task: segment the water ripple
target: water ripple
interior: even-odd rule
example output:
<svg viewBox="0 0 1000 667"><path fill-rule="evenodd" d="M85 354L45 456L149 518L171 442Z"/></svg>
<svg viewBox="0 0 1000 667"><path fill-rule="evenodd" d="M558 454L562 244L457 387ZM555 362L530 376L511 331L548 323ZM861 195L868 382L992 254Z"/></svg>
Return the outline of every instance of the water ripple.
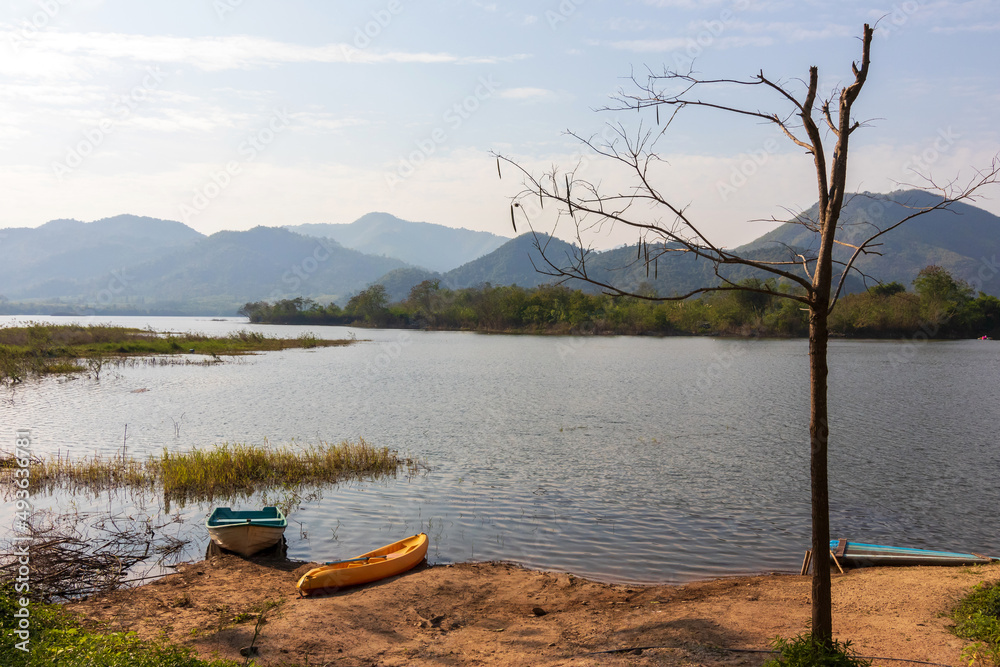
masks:
<svg viewBox="0 0 1000 667"><path fill-rule="evenodd" d="M36 452L115 453L124 445L134 456L229 442L311 443L361 437L426 461L431 470L413 478L341 484L295 510L289 518L289 557L319 560L350 556L423 529L431 536L430 560L437 562L507 559L535 568L570 571L608 581L673 582L726 574L796 570L809 541L808 416L805 341L731 341L697 338L561 338L360 330L357 337L372 340L352 347L285 351L214 367L128 368L95 380L49 378L15 390L0 406L5 426L31 429ZM831 518L834 535L866 541L1000 553L1000 541L988 520L1000 499L994 477L1000 455L995 446L1000 394L995 378L1000 346L973 341L922 345L907 364L892 361L898 342L835 342L831 355ZM296 337L309 327L262 328L236 322L154 318L139 326L217 332L246 328ZM210 508L195 505L183 510L193 535L206 542L198 527ZM108 507L108 498L76 499L77 506ZM72 499L58 496L38 502L66 508ZM312 329L324 337L345 336L347 329ZM11 506L3 504L0 519L10 526Z"/></svg>

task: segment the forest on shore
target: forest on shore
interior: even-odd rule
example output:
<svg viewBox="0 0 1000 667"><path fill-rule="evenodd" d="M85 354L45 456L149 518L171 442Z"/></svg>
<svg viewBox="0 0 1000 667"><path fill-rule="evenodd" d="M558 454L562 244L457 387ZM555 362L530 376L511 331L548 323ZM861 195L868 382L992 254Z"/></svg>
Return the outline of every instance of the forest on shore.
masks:
<svg viewBox="0 0 1000 667"><path fill-rule="evenodd" d="M736 336L799 337L808 335L808 315L800 302L767 292L791 293L790 286L749 277L739 285L762 291L724 291L678 301L656 301L657 294L650 287L641 298L588 293L559 285L528 288L485 284L474 288L449 289L430 279L413 287L406 299L390 304L386 288L378 283L353 296L344 308L332 303L323 305L302 297L271 302L249 302L238 311L253 323L335 325L542 334L707 335ZM1000 336L1000 299L984 293L976 294L971 286L937 265L922 269L912 283L912 290L897 282L872 286L867 291L843 296L830 315L831 335L864 338L890 338L920 335L930 338L975 338Z"/></svg>

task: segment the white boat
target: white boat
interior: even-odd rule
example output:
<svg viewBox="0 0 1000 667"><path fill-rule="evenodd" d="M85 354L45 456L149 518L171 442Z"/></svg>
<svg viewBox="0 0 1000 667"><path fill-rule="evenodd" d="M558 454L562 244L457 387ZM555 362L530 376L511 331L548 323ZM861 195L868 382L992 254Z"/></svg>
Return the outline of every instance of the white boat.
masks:
<svg viewBox="0 0 1000 667"><path fill-rule="evenodd" d="M279 542L282 538L287 525L286 517L275 507L266 507L261 510L235 511L228 507L216 507L206 523L210 538L218 546L244 556L250 556Z"/></svg>

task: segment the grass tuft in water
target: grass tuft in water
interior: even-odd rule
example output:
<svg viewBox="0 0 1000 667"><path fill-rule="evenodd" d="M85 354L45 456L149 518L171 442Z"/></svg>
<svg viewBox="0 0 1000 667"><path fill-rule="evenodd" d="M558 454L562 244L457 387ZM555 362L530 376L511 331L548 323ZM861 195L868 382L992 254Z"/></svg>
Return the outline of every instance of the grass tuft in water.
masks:
<svg viewBox="0 0 1000 667"><path fill-rule="evenodd" d="M159 478L167 495L191 498L252 493L257 490L334 483L347 477L366 476L393 476L408 462L386 447L373 447L362 439L357 442L326 443L297 450L287 448L273 449L254 445L225 443L208 450L195 449L182 453L165 452L157 461Z"/></svg>
<svg viewBox="0 0 1000 667"><path fill-rule="evenodd" d="M152 456L143 461L117 456L93 456L75 460L68 457L43 458L32 471L32 482L44 489L64 488L72 491L87 490L95 492L125 488L139 490L161 488L166 498L182 503L189 501L210 501L217 498L247 497L259 492L278 489L293 490L304 487L335 483L347 478L395 476L402 467L414 472L419 464L385 447L375 447L360 439L356 442L323 443L302 448L272 448L265 446L226 443L207 449L196 448L180 453L165 450L160 457Z"/></svg>
<svg viewBox="0 0 1000 667"><path fill-rule="evenodd" d="M99 490L124 488L137 489L150 489L155 487L157 480L151 475L146 462L120 456L108 457L97 455L74 460L67 454L60 453L53 457L43 457L31 468L32 482L47 490L56 487L63 487L73 491L82 489Z"/></svg>

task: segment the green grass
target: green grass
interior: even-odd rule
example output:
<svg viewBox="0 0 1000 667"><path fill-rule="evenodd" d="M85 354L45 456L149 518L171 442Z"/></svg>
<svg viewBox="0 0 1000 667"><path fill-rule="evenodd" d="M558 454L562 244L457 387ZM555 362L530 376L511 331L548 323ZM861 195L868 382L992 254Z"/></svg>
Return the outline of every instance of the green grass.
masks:
<svg viewBox="0 0 1000 667"><path fill-rule="evenodd" d="M267 336L257 332L242 330L223 337L214 337L191 333L175 333L161 334L148 330L109 325L52 325L33 323L26 326L0 328L0 384L14 384L45 373L75 373L83 370L78 360L99 361L139 356L172 355L190 353L214 357L238 355L295 348L309 348L350 345L354 340L324 340L307 333L291 340Z"/></svg>
<svg viewBox="0 0 1000 667"><path fill-rule="evenodd" d="M811 634L802 634L791 640L787 640L780 637L775 638L771 645L779 656L764 663L764 667L871 667L871 660L860 657L850 648L851 641L840 642L833 639L831 647L813 638Z"/></svg>
<svg viewBox="0 0 1000 667"><path fill-rule="evenodd" d="M15 593L11 582L0 583L0 651L4 667L118 667L235 667L246 663L227 660L201 660L190 649L161 642L142 641L135 633L98 633L83 628L78 620L66 613L57 605L32 602L28 605L30 641L27 652L16 647L22 640L17 634L19 619L13 615L23 608L17 603L22 594Z"/></svg>
<svg viewBox="0 0 1000 667"><path fill-rule="evenodd" d="M177 453L165 450L161 456L151 456L146 460L100 455L78 459L61 456L43 458L32 469L32 483L43 489L63 488L73 490L101 491L124 488L137 489L162 489L165 497L182 504L189 501L210 501L216 498L248 497L258 492L278 489L293 490L308 486L335 483L345 478L384 476L394 476L403 467L413 469L418 465L386 447L374 447L361 439L356 442L323 443L302 448L281 447L277 448L245 444L224 444Z"/></svg>
<svg viewBox="0 0 1000 667"><path fill-rule="evenodd" d="M44 372L48 374L73 374L87 371L85 367L73 361L59 361L55 362L47 363L44 368Z"/></svg>
<svg viewBox="0 0 1000 667"><path fill-rule="evenodd" d="M963 599L951 613L951 619L956 623L952 630L957 636L976 642L963 651L963 655L971 665L982 664L1000 664L1000 584L988 584L980 583Z"/></svg>
<svg viewBox="0 0 1000 667"><path fill-rule="evenodd" d="M53 457L42 457L31 469L32 484L43 489L61 487L73 490L83 488L96 491L119 488L141 489L146 488L155 488L158 480L149 466L149 462L118 456L111 457L99 455L74 459L67 455L59 454Z"/></svg>

